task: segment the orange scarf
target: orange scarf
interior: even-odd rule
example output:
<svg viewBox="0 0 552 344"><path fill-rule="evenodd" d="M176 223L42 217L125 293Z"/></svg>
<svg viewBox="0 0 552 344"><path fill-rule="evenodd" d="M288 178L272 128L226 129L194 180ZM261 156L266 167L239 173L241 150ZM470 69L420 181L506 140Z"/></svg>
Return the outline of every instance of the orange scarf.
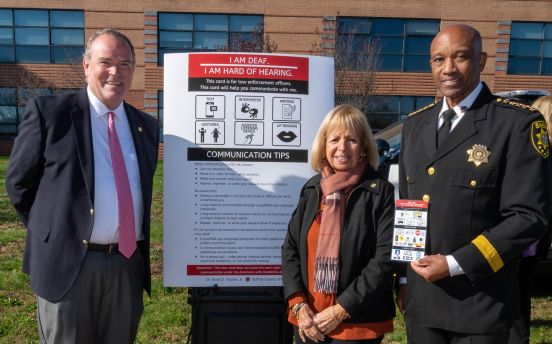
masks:
<svg viewBox="0 0 552 344"><path fill-rule="evenodd" d="M324 205L322 212L318 244L316 249L315 266L315 278L314 291L326 293L337 293L337 285L339 273L339 254L341 230L343 222L346 202L345 196L360 180L366 166L365 160L361 160L355 167L345 171L334 171L329 165L325 165L321 172L322 176L321 185L323 196L322 201Z"/></svg>

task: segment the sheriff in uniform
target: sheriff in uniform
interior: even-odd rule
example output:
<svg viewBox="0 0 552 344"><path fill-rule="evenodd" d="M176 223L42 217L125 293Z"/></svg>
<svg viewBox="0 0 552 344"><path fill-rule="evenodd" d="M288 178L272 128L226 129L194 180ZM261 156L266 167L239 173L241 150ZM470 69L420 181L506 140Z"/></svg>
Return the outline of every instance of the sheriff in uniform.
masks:
<svg viewBox="0 0 552 344"><path fill-rule="evenodd" d="M399 177L401 199L421 199L429 202L428 233L425 257L410 264L407 270L406 286L397 301L401 310L405 311L409 344L467 343L504 344L508 342L508 331L513 319L518 313L519 294L517 284L518 261L523 250L545 233L550 210L548 177L550 173L549 149L545 122L542 115L528 106L495 97L479 78L486 61L479 32L466 25L455 25L444 29L436 36L431 45L431 60L432 74L443 99L411 115L403 127Z"/></svg>

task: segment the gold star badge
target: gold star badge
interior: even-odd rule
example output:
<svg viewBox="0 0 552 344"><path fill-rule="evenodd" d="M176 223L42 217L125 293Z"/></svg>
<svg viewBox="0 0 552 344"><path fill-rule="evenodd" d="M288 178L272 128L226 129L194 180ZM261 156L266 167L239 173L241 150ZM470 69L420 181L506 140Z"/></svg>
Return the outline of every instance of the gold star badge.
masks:
<svg viewBox="0 0 552 344"><path fill-rule="evenodd" d="M475 144L472 148L467 150L467 153L469 157L467 162L473 162L476 166L480 166L481 164L488 163L488 159L491 154L491 153L487 148L485 145Z"/></svg>

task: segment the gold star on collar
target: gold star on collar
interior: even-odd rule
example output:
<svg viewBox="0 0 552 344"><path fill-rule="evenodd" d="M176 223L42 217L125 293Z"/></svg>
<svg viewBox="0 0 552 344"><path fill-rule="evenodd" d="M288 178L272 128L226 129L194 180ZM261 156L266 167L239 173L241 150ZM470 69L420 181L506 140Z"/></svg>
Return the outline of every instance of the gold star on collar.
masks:
<svg viewBox="0 0 552 344"><path fill-rule="evenodd" d="M488 163L488 159L491 154L491 153L487 148L485 145L475 144L472 148L467 150L467 154L469 155L468 162L473 162L477 167L481 165L481 164Z"/></svg>

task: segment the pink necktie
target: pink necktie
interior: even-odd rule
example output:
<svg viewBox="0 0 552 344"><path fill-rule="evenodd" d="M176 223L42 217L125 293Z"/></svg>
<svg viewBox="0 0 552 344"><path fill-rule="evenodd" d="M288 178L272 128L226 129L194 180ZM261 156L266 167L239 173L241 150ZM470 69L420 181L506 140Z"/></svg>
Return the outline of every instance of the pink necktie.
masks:
<svg viewBox="0 0 552 344"><path fill-rule="evenodd" d="M125 257L130 258L136 249L136 241L134 213L132 196L130 188L128 176L118 136L116 132L113 112L108 112L108 134L109 146L116 188L118 204L119 228L119 250Z"/></svg>

